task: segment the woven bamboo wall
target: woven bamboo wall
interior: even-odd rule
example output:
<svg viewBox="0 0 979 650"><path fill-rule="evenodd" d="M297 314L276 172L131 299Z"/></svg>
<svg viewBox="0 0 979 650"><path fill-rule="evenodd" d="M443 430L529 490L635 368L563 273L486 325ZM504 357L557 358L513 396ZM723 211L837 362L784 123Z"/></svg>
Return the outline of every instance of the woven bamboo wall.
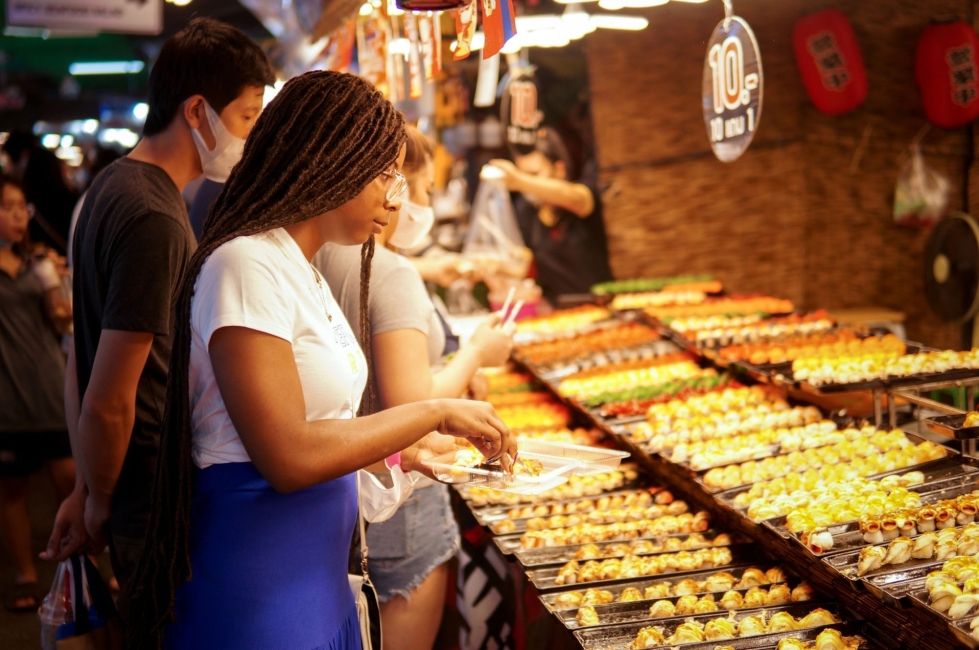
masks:
<svg viewBox="0 0 979 650"><path fill-rule="evenodd" d="M701 73L707 38L723 14L720 3L668 5L645 11L651 26L641 33L599 32L585 39L589 66L592 110L602 180L609 188L604 196L613 272L619 277L698 271L714 273L736 292L771 292L791 298L804 308L880 305L905 311L909 336L934 345L958 347L961 330L932 316L926 302L921 278L922 252L927 234L895 226L891 217L894 183L909 142L924 123L913 75L914 46L921 29L935 16L973 16L971 0L754 0L735 2L735 10L752 24L761 46L765 74L763 117L752 148L734 164L719 163L710 152L700 111ZM840 7L850 18L862 47L871 87L867 104L848 116L832 118L819 113L810 104L798 76L791 47L791 29L797 17L829 5ZM927 162L947 175L952 184L952 207L962 209L971 140L965 130L946 132L934 129L923 140ZM979 203L979 174L973 165L968 176L972 204Z"/></svg>

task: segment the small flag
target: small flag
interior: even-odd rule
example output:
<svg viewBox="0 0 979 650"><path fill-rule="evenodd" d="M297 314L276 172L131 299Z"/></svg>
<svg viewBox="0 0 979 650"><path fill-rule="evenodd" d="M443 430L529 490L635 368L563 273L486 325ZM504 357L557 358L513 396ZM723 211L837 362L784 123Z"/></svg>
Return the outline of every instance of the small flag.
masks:
<svg viewBox="0 0 979 650"><path fill-rule="evenodd" d="M482 58L487 59L499 53L508 40L516 34L515 15L512 0L480 0L483 18L483 29L485 40Z"/></svg>
<svg viewBox="0 0 979 650"><path fill-rule="evenodd" d="M409 42L408 62L409 74L409 98L416 99L421 98L424 82L424 73L421 55L422 44L419 35L418 19L412 11L405 14L404 24L406 36Z"/></svg>
<svg viewBox="0 0 979 650"><path fill-rule="evenodd" d="M455 13L455 22L457 34L454 56L454 60L464 60L471 54L471 44L475 31L478 18L476 3L483 0L472 0L469 4L458 9Z"/></svg>
<svg viewBox="0 0 979 650"><path fill-rule="evenodd" d="M441 71L442 66L441 57L441 32L439 14L429 13L419 17L419 33L426 80L433 80Z"/></svg>

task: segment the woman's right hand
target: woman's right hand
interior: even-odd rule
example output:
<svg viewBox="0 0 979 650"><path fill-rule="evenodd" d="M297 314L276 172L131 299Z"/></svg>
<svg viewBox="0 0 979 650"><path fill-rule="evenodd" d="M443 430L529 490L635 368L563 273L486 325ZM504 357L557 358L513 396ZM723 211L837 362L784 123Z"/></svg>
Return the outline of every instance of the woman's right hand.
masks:
<svg viewBox="0 0 979 650"><path fill-rule="evenodd" d="M478 449L488 459L499 458L502 466L506 471L510 471L517 454L517 444L514 436L489 403L458 399L438 400L442 415L438 429L440 433L466 439Z"/></svg>
<svg viewBox="0 0 979 650"><path fill-rule="evenodd" d="M500 327L501 321L499 314L494 314L484 321L474 333L469 343L477 351L480 362L480 367L494 367L503 365L508 361L513 345L513 335L515 326Z"/></svg>

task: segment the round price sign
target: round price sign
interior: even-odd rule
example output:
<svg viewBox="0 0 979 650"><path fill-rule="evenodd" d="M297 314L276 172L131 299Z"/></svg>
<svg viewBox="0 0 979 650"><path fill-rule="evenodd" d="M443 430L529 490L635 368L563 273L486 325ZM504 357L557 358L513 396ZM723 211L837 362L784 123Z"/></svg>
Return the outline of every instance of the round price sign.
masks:
<svg viewBox="0 0 979 650"><path fill-rule="evenodd" d="M740 17L730 16L718 24L709 41L703 72L703 114L708 137L715 155L723 162L731 162L739 158L749 146L757 129L761 114L763 93L763 71L758 45L750 26Z"/></svg>

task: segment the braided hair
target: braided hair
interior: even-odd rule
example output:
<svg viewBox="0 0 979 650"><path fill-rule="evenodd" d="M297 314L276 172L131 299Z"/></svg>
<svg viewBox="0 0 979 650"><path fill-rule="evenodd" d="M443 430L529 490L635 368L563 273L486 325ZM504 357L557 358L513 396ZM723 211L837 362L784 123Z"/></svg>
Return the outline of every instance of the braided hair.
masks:
<svg viewBox="0 0 979 650"><path fill-rule="evenodd" d="M162 647L166 626L173 618L177 588L191 576L189 531L194 469L192 458L191 409L189 396L190 316L195 284L204 262L219 246L237 237L252 235L299 222L330 211L352 199L396 161L405 137L403 116L370 84L354 75L316 70L290 80L261 114L247 140L243 154L206 220L203 235L185 273L177 299L167 398L150 523L144 549L132 588L131 647ZM363 246L362 265L369 271L373 249L371 240ZM362 286L361 311L366 310L368 283Z"/></svg>

